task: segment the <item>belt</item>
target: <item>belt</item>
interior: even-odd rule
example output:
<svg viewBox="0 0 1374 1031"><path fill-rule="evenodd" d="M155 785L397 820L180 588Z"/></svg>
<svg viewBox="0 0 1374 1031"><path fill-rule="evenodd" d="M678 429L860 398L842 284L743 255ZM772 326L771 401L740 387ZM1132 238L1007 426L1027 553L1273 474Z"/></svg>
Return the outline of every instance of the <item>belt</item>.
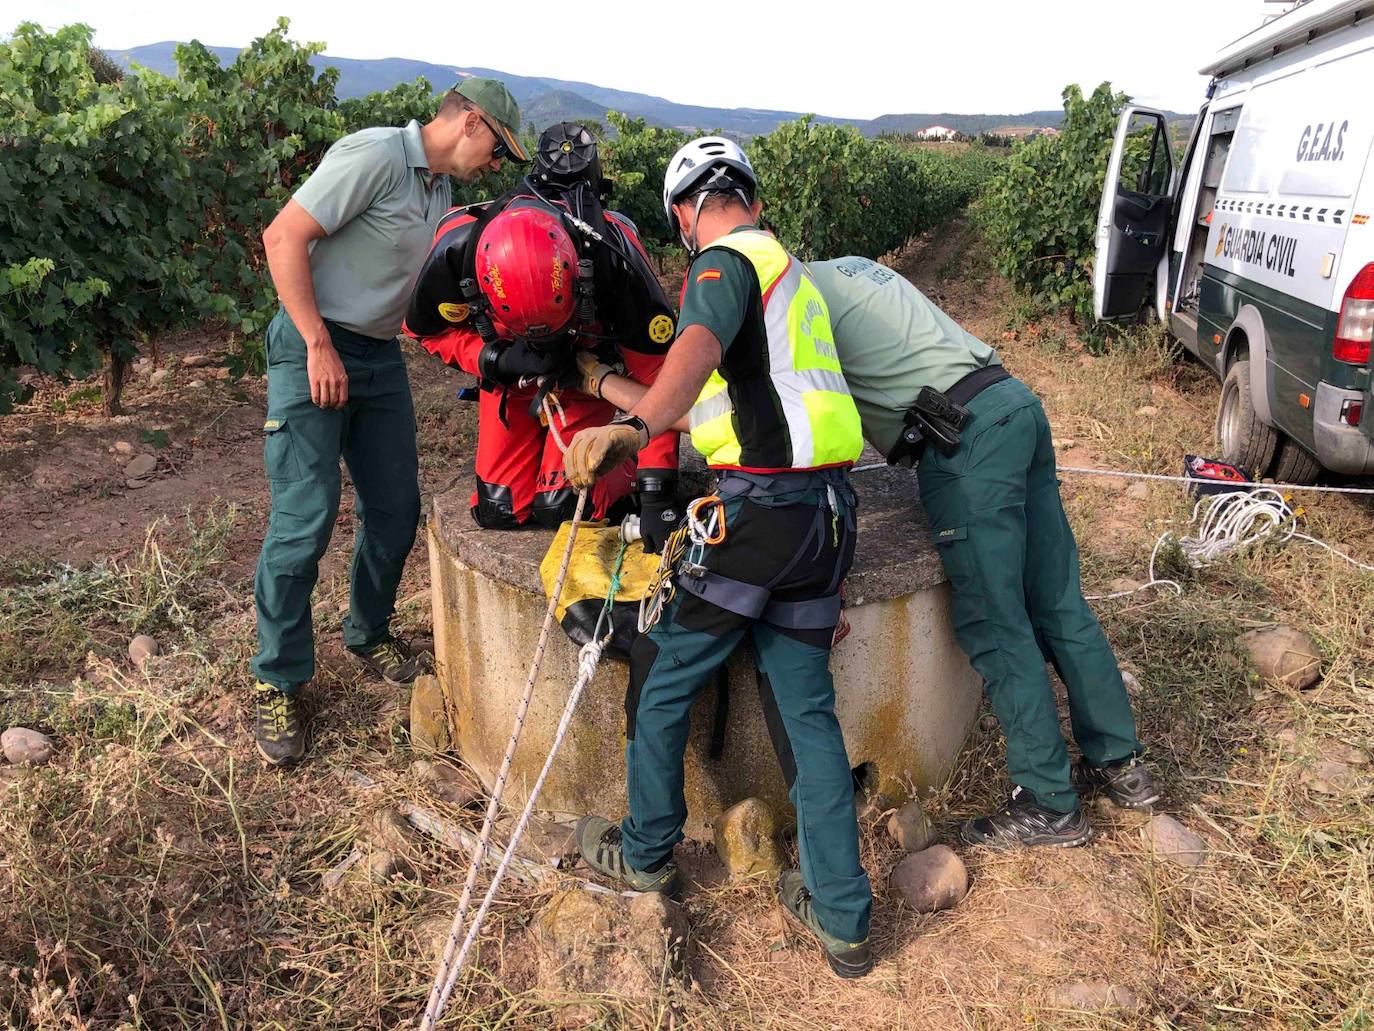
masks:
<svg viewBox="0 0 1374 1031"><path fill-rule="evenodd" d="M1004 366L999 364L983 366L967 374L943 393L948 399L960 405L965 405L985 389L996 383L1012 378Z"/></svg>

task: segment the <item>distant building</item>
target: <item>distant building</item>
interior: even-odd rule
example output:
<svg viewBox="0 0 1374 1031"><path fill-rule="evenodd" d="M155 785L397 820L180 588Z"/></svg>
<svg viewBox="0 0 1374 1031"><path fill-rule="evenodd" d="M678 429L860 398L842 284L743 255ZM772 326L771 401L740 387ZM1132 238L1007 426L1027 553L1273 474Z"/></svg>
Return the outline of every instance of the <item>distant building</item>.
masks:
<svg viewBox="0 0 1374 1031"><path fill-rule="evenodd" d="M948 127L937 125L933 125L921 131L917 135L920 139L927 140L952 140L958 135L957 130Z"/></svg>

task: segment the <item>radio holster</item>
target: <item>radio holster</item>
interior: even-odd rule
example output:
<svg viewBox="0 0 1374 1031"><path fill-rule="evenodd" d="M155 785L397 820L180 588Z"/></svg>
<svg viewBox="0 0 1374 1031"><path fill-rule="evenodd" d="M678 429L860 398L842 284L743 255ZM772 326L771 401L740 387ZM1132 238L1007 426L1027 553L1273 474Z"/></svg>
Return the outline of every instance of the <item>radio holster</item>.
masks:
<svg viewBox="0 0 1374 1031"><path fill-rule="evenodd" d="M914 404L904 415L904 427L897 442L887 456L888 464L914 466L920 459L928 443L946 457L952 456L959 448L960 432L971 417L969 409L951 399L945 394L927 386L922 388Z"/></svg>

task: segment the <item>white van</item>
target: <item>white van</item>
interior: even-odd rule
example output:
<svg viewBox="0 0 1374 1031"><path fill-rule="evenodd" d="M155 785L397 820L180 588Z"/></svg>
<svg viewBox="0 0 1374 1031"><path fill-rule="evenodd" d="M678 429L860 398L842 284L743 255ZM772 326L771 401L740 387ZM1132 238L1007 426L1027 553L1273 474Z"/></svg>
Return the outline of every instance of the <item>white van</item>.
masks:
<svg viewBox="0 0 1374 1031"><path fill-rule="evenodd" d="M1212 78L1181 164L1175 167L1162 112L1128 106L1119 123L1098 219L1094 274L1095 310L1099 319L1135 317L1153 288L1152 308L1174 336L1222 378L1217 423L1221 457L1253 474L1290 482L1312 482L1322 467L1345 474L1374 474L1374 411L1370 411L1370 344L1374 321L1374 175L1367 172L1374 133L1374 3L1369 0L1309 0L1239 39L1201 71Z"/></svg>

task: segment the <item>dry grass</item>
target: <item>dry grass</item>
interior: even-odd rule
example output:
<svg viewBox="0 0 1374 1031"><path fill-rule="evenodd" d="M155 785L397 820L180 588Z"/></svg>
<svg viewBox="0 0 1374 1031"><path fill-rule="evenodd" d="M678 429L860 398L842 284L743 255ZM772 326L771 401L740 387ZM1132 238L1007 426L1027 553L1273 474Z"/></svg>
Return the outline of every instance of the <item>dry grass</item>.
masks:
<svg viewBox="0 0 1374 1031"><path fill-rule="evenodd" d="M510 888L490 919L478 966L453 999L444 1027L475 1029L566 1026L673 1028L1368 1028L1374 1021L1374 807L1368 758L1374 739L1374 601L1368 576L1300 543L1232 558L1190 576L1184 597L1144 595L1099 606L1110 639L1143 686L1136 708L1172 813L1209 841L1208 863L1192 873L1152 856L1131 817L1094 807L1101 836L1092 849L1016 856L964 851L973 891L959 908L929 917L903 909L884 887L898 854L877 825L864 827L864 857L875 886L876 972L856 984L831 978L813 948L784 923L766 885L724 885L710 850L684 849L683 863L698 885L687 897L692 981L641 998L550 992L539 980L533 916L557 885ZM411 849L415 878L326 893L321 878L356 846L372 813L411 798L456 821L476 819L426 796L393 732L396 698L390 689L360 681L329 642L312 692L314 760L289 775L262 769L252 754L243 684L254 631L248 586L221 559L241 534L223 512L184 531L159 527L138 559L71 570L37 560L4 572L0 585L0 723L38 725L58 736L60 758L40 770L0 769L0 1015L11 1028L394 1028L415 1020L429 986L436 930L447 925L467 865L462 857L424 840ZM1086 356L1070 328L1017 306L958 227L907 256L918 277L937 270L949 309L1002 349L1010 366L1044 395L1067 463L1174 472L1183 451L1207 450L1215 384L1149 335L1104 357ZM1091 589L1142 572L1154 537L1187 516L1185 499L1165 486L1128 499L1117 483L1066 477L1065 493ZM1307 693L1266 688L1253 681L1233 642L1246 627L1286 620L1313 633L1325 657L1322 682ZM999 732L979 727L947 784L924 800L944 834L1005 791ZM1369 503L1327 497L1306 505L1309 531L1374 559ZM1053 989L1077 981L1109 980L1138 994L1140 1010L1082 1014L1054 1007ZM452 413L448 383L422 401L419 419L425 439L468 439L470 418ZM337 575L321 584L316 613L322 642L334 641L347 584ZM415 563L402 589L404 622L422 632L427 620L423 563ZM138 630L155 632L165 651L143 673L127 666L123 645ZM1336 759L1357 771L1351 790L1326 795L1310 777L1319 762ZM454 472L451 449L431 452L425 479L437 485ZM378 786L363 790L341 774L363 770Z"/></svg>

